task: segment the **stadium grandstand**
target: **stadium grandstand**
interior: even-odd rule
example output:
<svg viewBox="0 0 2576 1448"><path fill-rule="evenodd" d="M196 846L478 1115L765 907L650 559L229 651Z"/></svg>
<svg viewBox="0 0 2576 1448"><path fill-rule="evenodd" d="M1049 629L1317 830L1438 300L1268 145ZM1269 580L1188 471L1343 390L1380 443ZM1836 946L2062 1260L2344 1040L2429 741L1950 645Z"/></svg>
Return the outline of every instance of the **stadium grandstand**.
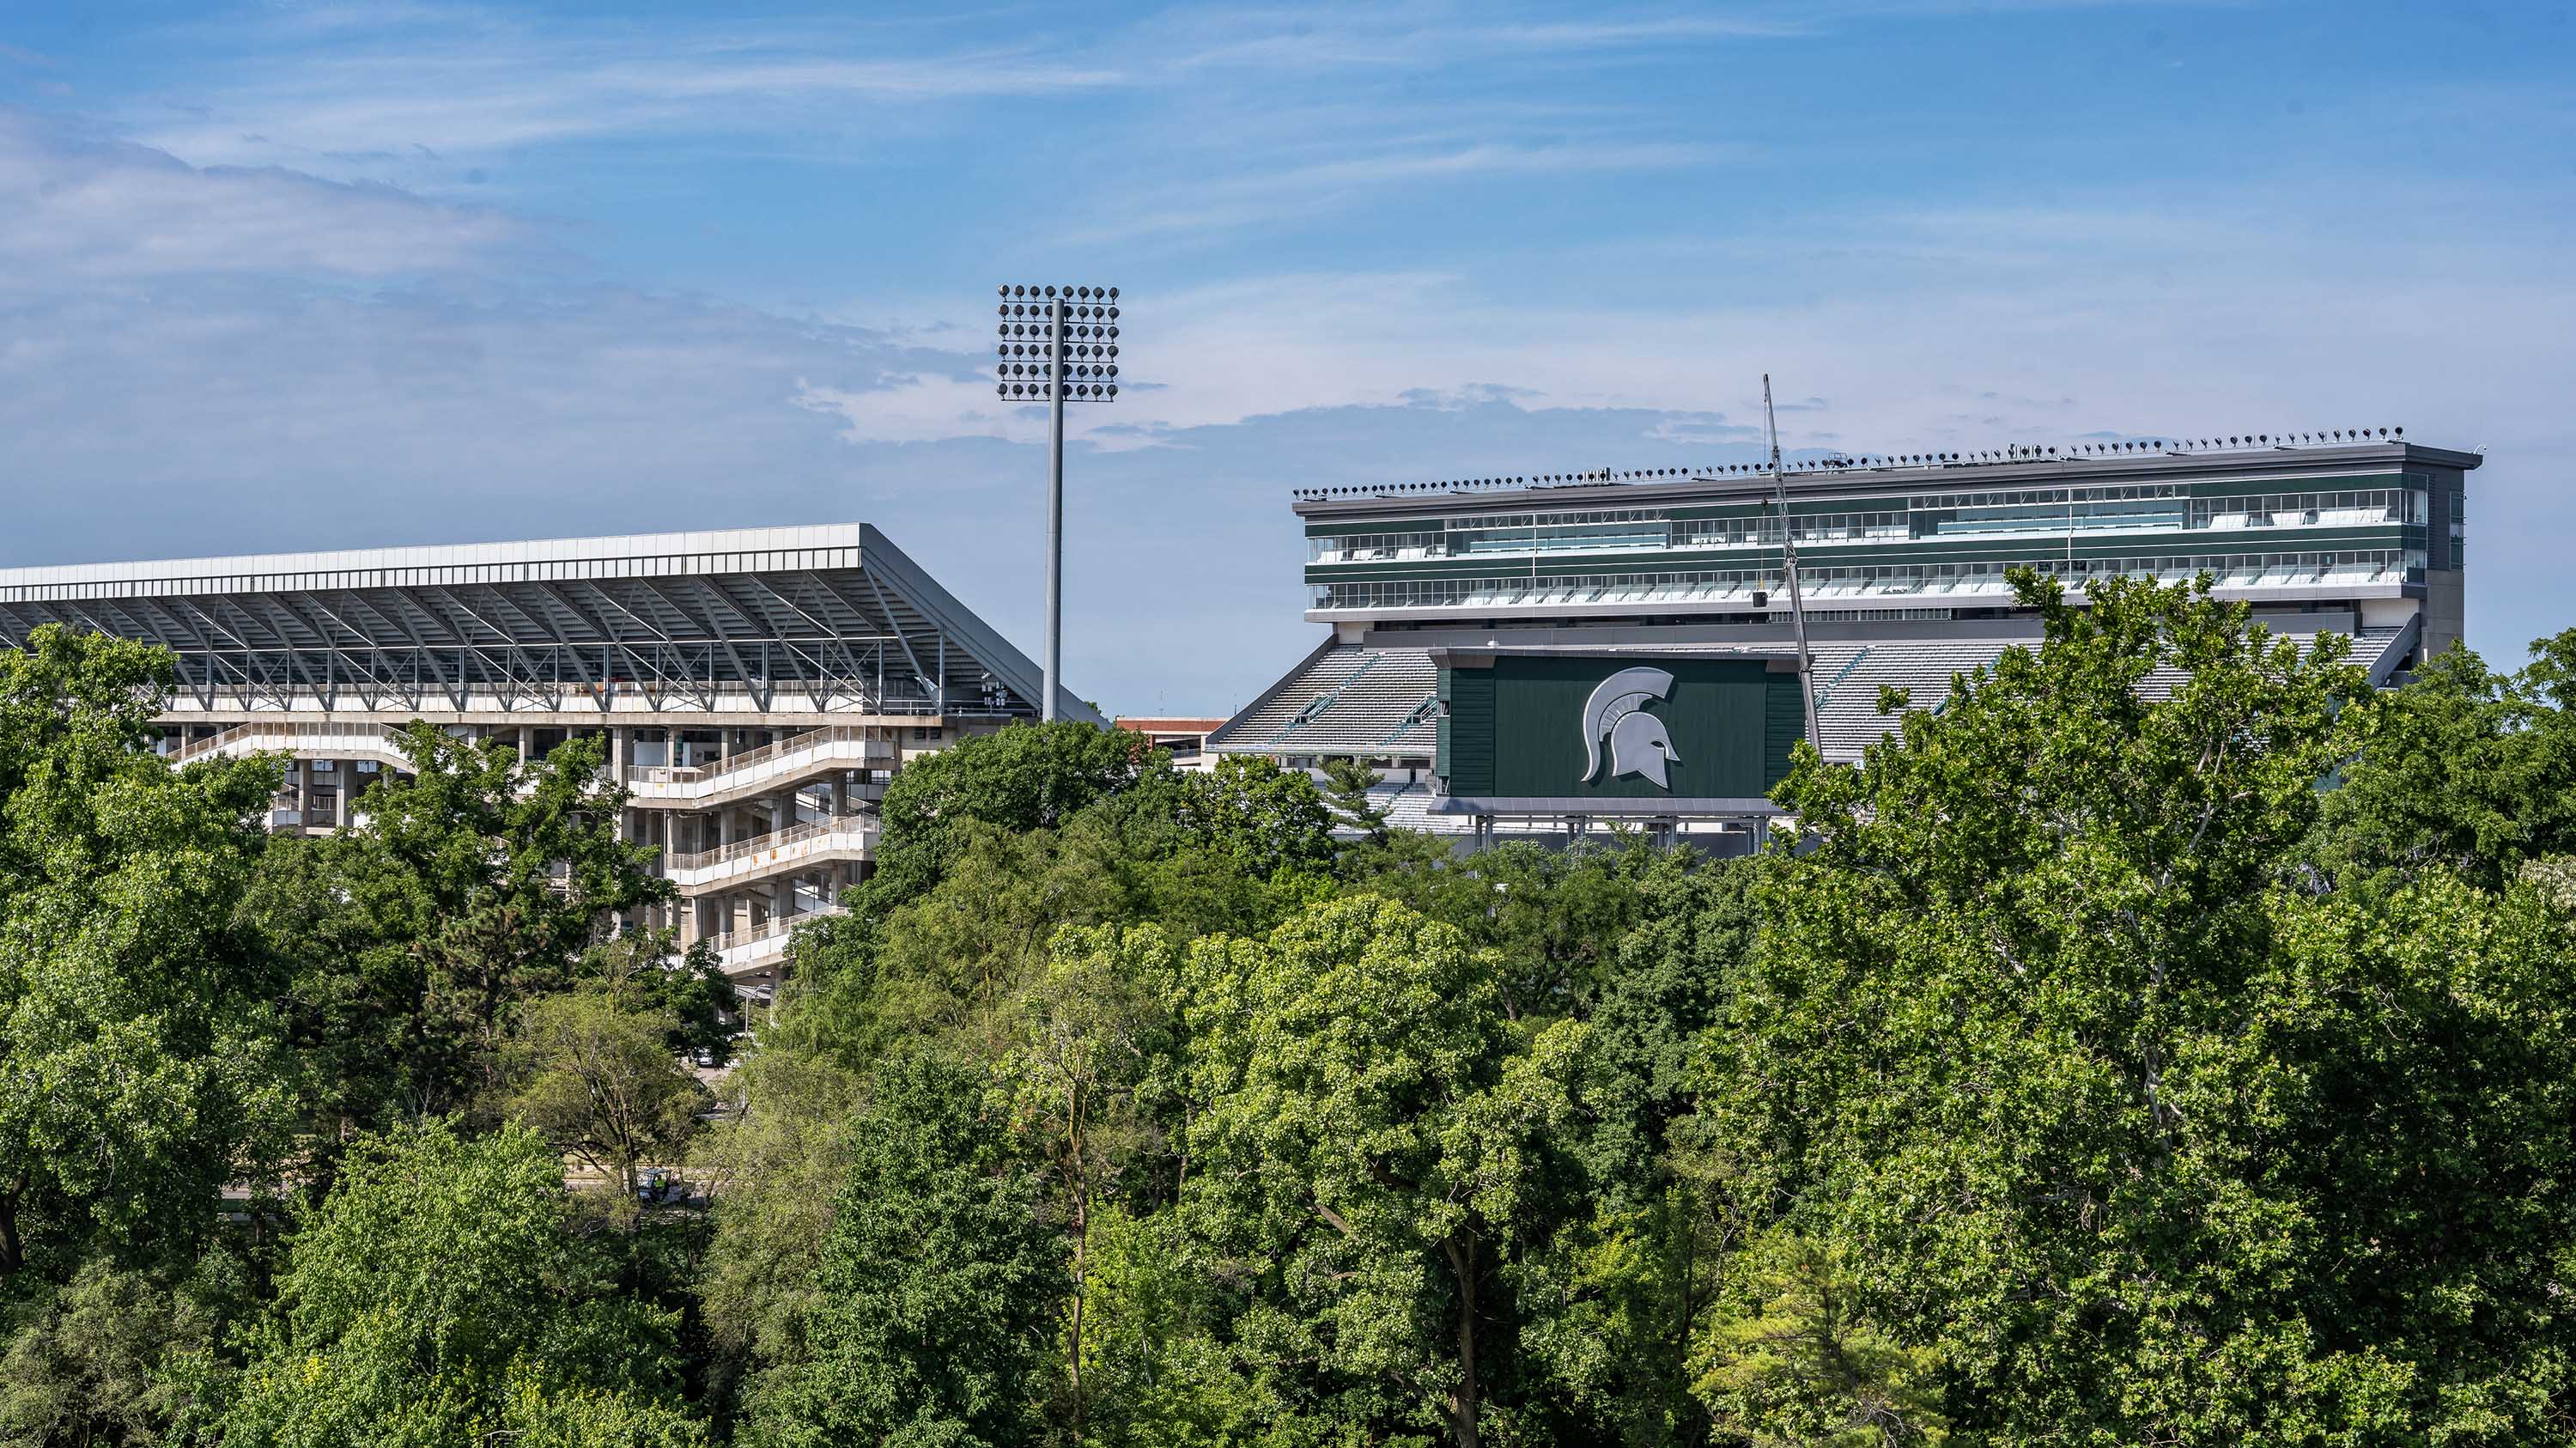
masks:
<svg viewBox="0 0 2576 1448"><path fill-rule="evenodd" d="M1786 745L1807 723L1792 686L1785 721L1768 695L1721 705L1718 661L1796 672L1782 513L1768 469L1734 466L1297 490L1294 507L1306 534L1306 618L1330 629L1314 650L1207 739L1213 754L1256 753L1308 768L1350 757L1380 770L1379 799L1397 823L1483 834L1515 823L1532 833L1578 832L1602 817L1758 834ZM2058 577L2074 601L2104 576L2212 577L2218 597L2246 601L2275 632L2307 642L2326 632L2345 634L2374 684L2387 684L2462 634L2464 478L2481 456L2408 442L2399 428L2313 434L2007 448L1995 453L1820 458L1789 465L1785 487L1811 648L1817 733L1827 758L1852 761L1896 722L1878 709L1883 688L1904 689L1920 708L1946 697L1950 681L2039 636L2038 619L2011 595L2006 572L2023 564ZM1718 793L1673 740L1670 788L1599 754L1610 724L1631 711L1675 719L1694 710L1738 710L1708 739L1724 753L1741 734L1775 766L1750 792ZM1576 682L1638 667L1673 676L1598 709Z"/></svg>
<svg viewBox="0 0 2576 1448"><path fill-rule="evenodd" d="M1039 715L1040 670L871 526L858 524L0 570L0 646L22 647L37 626L56 624L162 644L178 657L178 685L158 718L161 751L176 760L272 751L293 761L270 826L315 832L348 825L363 788L382 771L411 769L393 734L416 718L464 738L502 741L532 759L573 737L604 736L610 770L630 790L623 835L655 846L680 899L666 920L686 945L707 941L729 973L757 994L773 980L793 925L836 908L842 889L869 869L877 832L875 803L904 762L959 738ZM1086 703L1060 691L1062 717L1105 723Z"/></svg>

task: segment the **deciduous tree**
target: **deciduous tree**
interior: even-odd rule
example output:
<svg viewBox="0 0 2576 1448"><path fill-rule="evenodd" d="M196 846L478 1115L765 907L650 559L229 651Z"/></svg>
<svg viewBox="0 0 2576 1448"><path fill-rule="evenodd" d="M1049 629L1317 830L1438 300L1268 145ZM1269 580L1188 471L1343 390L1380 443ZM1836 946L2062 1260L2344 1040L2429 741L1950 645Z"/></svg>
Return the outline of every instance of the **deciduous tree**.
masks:
<svg viewBox="0 0 2576 1448"><path fill-rule="evenodd" d="M891 1061L873 1075L868 1104L851 1137L851 1170L833 1209L809 1325L810 1357L769 1375L752 1393L752 1437L766 1444L1007 1445L1035 1441L1053 1353L1051 1341L1067 1287L1060 1237L1037 1213L1039 1182L1016 1160L985 1071L927 1058Z"/></svg>
<svg viewBox="0 0 2576 1448"><path fill-rule="evenodd" d="M2411 876L2430 868L2456 870L2483 887L2497 888L2529 860L2576 851L2576 629L2533 643L2531 664L2517 674L2492 673L2477 655L2458 644L2431 660L2406 687L2354 700L2354 752L2325 798L2314 853L2331 870Z"/></svg>
<svg viewBox="0 0 2576 1448"><path fill-rule="evenodd" d="M94 1250L185 1261L214 1224L217 1193L230 1182L271 1179L287 1116L271 1001L276 987L233 919L264 841L260 826L279 777L273 762L216 760L176 772L147 750L149 723L174 675L169 654L143 645L44 627L23 651L0 651L0 1062L0 1279L34 1267L62 1280Z"/></svg>
<svg viewBox="0 0 2576 1448"><path fill-rule="evenodd" d="M1438 1430L1466 1448L1481 1442L1490 1381L1513 1366L1514 1310L1503 1282L1549 1192L1548 1141L1570 1124L1570 1088L1584 1028L1562 1021L1528 1037L1502 1013L1496 957L1471 950L1457 932L1379 897L1361 896L1314 906L1261 940L1203 940L1188 960L1188 1013L1202 1110L1188 1129L1187 1205L1196 1228L1261 1280L1257 1350L1324 1369L1314 1388L1353 1434Z"/></svg>
<svg viewBox="0 0 2576 1448"><path fill-rule="evenodd" d="M971 820L1016 832L1055 828L1091 802L1131 786L1157 757L1142 737L1071 721L1009 727L992 734L964 737L950 747L910 761L889 786L880 807L883 826L877 869L864 896L872 909L884 910L913 898L934 886L963 844L960 831Z"/></svg>
<svg viewBox="0 0 2576 1448"><path fill-rule="evenodd" d="M298 1047L315 1069L315 1113L326 1137L460 1106L489 1086L496 1051L516 1003L570 985L590 948L615 934L621 914L671 898L671 885L650 872L652 849L617 837L624 787L601 773L604 745L592 738L571 739L540 760L524 763L497 741L477 745L417 722L402 737L417 773L381 777L359 801L360 825L273 852L245 913L294 975L288 1008Z"/></svg>
<svg viewBox="0 0 2576 1448"><path fill-rule="evenodd" d="M2389 896L2319 896L2288 859L2317 816L2320 784L2352 748L2342 710L2363 685L2330 642L2306 653L2200 588L2100 582L2078 610L2046 579L2015 580L2046 625L2038 648L2012 650L1851 768L1802 757L1778 796L1798 813L1805 850L1766 873L1766 934L1707 1049L1717 1067L1702 1109L1783 1209L1774 1220L1829 1265L1835 1338L1935 1366L1941 1416L1987 1442L2512 1442L2563 1431L2576 1338L2550 1263L2569 1261L2569 979L2526 894L2502 902L2437 876ZM1723 1403L1747 1431L1792 1435L1803 1418L1740 1382Z"/></svg>
<svg viewBox="0 0 2576 1448"><path fill-rule="evenodd" d="M625 1003L609 989L591 986L535 1000L518 1011L500 1062L502 1086L497 1103L502 1114L525 1121L556 1149L598 1171L616 1193L614 1218L633 1224L640 1169L649 1164L679 1165L708 1094L671 1048L678 1022L672 1014Z"/></svg>
<svg viewBox="0 0 2576 1448"><path fill-rule="evenodd" d="M545 1426L563 1442L602 1441L591 1428L620 1421L642 1442L688 1442L696 1431L677 1407L676 1319L614 1292L607 1258L568 1229L561 1160L536 1133L514 1124L476 1140L435 1122L356 1143L337 1184L294 1239L274 1318L228 1395L215 1435L223 1444L347 1448L392 1442L438 1444L486 1441L507 1425ZM556 1416L528 1401L532 1389L538 1401L589 1404Z"/></svg>

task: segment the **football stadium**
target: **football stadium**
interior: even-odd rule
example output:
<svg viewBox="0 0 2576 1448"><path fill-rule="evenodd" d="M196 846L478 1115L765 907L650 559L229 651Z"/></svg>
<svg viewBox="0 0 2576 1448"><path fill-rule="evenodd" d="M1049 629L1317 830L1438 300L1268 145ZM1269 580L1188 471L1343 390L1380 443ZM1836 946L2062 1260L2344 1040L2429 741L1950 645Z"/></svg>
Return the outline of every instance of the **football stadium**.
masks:
<svg viewBox="0 0 2576 1448"><path fill-rule="evenodd" d="M1952 680L2040 632L2005 580L2021 564L2057 576L2074 599L2104 576L2209 577L2285 637L2347 636L2373 684L2390 683L2462 633L2463 486L2480 455L2425 446L2388 431L1802 462L1776 480L1756 466L1300 489L1306 618L1327 630L1312 651L1230 720L1145 722L1198 750L1194 764L1249 753L1307 770L1344 758L1372 766L1393 821L1482 843L1506 834L1564 841L1612 825L1728 852L1754 847L1778 811L1766 798L1807 729L1784 542L1794 545L1813 680L1813 729L1827 758L1850 760L1892 727L1882 690L1935 709ZM1040 669L870 525L856 524L0 570L0 647L47 623L152 641L176 654L180 683L157 720L172 759L273 751L293 761L270 821L277 830L338 829L378 771L409 769L394 732L414 718L536 758L572 736L600 736L629 793L625 837L654 845L681 902L662 920L756 992L773 982L790 933L870 868L883 789L909 758L1040 713ZM1096 710L1062 690L1060 714L1106 726Z"/></svg>
<svg viewBox="0 0 2576 1448"><path fill-rule="evenodd" d="M2212 578L2218 597L2245 601L2268 628L2303 642L2342 633L2374 685L2389 683L2463 632L2463 481L2480 455L2419 445L2388 429L2017 448L1988 453L1824 458L1790 465L1778 486L1767 468L1679 469L1297 490L1293 508L1305 531L1305 618L1328 629L1312 651L1206 740L1211 754L1261 754L1308 769L1344 757L1380 770L1379 800L1397 823L1489 838L1498 831L1568 839L1611 821L1660 834L1711 834L1710 848L1750 848L1777 810L1764 797L1806 729L1786 555L1794 545L1812 669L1816 737L1827 759L1853 760L1897 722L1879 709L1884 689L1901 689L1915 708L1938 708L1953 678L2040 636L2039 618L2013 596L2006 574L2023 565L2057 577L2073 601L2103 577Z"/></svg>
<svg viewBox="0 0 2576 1448"><path fill-rule="evenodd" d="M532 759L574 736L604 736L611 768L632 794L620 826L626 838L655 845L680 901L664 924L715 949L726 971L757 994L773 981L793 926L836 903L872 859L876 801L903 762L969 734L1040 716L1041 671L876 530L859 524L0 570L0 646L19 647L45 623L157 642L178 656L179 685L159 717L162 750L176 760L271 751L293 760L270 826L312 832L341 827L377 772L411 768L394 732L418 718L465 738L502 741ZM1086 703L1061 692L1061 716L1106 724Z"/></svg>

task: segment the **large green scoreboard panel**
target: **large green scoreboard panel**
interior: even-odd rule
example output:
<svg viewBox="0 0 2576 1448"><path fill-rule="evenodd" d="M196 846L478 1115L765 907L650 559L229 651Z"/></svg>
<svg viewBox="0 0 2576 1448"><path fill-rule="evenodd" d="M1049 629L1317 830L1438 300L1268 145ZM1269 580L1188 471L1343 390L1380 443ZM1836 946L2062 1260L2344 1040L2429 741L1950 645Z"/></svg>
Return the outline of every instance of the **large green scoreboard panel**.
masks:
<svg viewBox="0 0 2576 1448"><path fill-rule="evenodd" d="M1443 650L1439 658L1440 723L1437 766L1449 795L1473 798L1740 800L1763 797L1787 772L1792 747L1805 730L1798 679L1790 659L1628 653L1528 653Z"/></svg>

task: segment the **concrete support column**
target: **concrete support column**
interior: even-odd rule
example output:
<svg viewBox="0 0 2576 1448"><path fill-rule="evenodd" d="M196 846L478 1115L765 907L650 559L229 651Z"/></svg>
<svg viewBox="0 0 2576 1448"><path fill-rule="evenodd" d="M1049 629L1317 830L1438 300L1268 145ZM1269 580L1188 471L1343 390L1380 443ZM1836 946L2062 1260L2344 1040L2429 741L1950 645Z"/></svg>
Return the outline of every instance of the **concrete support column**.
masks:
<svg viewBox="0 0 2576 1448"><path fill-rule="evenodd" d="M729 846L736 842L734 822L735 810L720 806L716 813L718 832L718 845Z"/></svg>
<svg viewBox="0 0 2576 1448"><path fill-rule="evenodd" d="M346 830L350 824L352 808L352 796L357 776L354 760L336 761L334 774L336 787L333 825L336 830Z"/></svg>
<svg viewBox="0 0 2576 1448"><path fill-rule="evenodd" d="M521 726L517 730L517 748L520 761L524 764L531 762L533 753L533 727Z"/></svg>

